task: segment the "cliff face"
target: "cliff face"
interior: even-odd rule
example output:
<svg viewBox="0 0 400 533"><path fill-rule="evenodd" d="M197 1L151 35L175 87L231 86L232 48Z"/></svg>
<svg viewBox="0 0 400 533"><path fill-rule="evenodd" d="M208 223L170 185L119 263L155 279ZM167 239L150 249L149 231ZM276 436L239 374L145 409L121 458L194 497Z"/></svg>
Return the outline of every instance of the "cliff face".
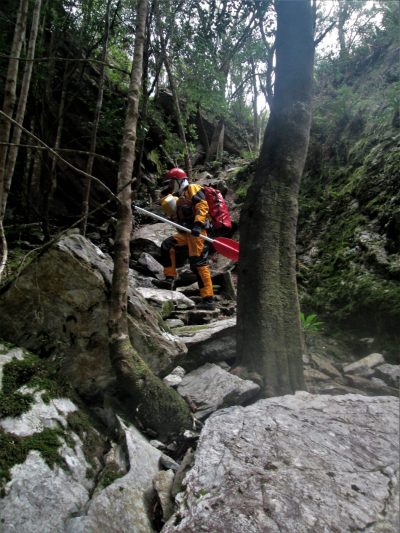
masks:
<svg viewBox="0 0 400 533"><path fill-rule="evenodd" d="M307 165L301 191L298 236L299 278L304 310L316 313L349 332L359 344L360 355L363 351L362 337L367 337L364 347L369 349L374 340L385 347L389 356L395 359L399 358L400 290L400 187L399 73L398 49L395 43L381 37L375 45L361 50L345 64L333 63L319 68L311 139Z"/></svg>

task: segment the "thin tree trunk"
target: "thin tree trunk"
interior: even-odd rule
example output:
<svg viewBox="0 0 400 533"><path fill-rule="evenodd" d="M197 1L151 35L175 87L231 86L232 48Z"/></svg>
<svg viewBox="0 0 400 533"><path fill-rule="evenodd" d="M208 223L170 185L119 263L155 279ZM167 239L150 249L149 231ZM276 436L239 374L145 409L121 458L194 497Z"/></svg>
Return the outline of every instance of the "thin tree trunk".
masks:
<svg viewBox="0 0 400 533"><path fill-rule="evenodd" d="M163 60L167 73L169 84L172 94L177 123L180 137L182 141L184 149L184 159L186 171L189 177L191 175L192 169L190 153L186 137L182 116L179 100L178 92L167 52L165 39L162 32L162 27L159 13L157 5L156 12L156 25L159 36Z"/></svg>
<svg viewBox="0 0 400 533"><path fill-rule="evenodd" d="M143 66L142 95L143 102L139 122L139 130L141 129L142 133L139 146L137 158L136 157L134 168L134 173L137 179L137 190L141 183L142 170L141 170L146 140L146 136L145 129L147 121L148 113L149 94L148 93L149 69L149 60L151 36L151 24L154 7L154 2L152 2L151 8L148 14L146 24L146 40L144 48Z"/></svg>
<svg viewBox="0 0 400 533"><path fill-rule="evenodd" d="M92 174L94 159L94 154L96 150L98 128L102 106L105 80L105 64L107 57L108 46L110 27L110 13L112 0L108 0L106 8L104 27L104 36L100 67L100 72L98 89L98 93L91 137L90 150L91 154L88 159L86 169L87 174ZM89 204L91 188L91 179L88 179L85 184L82 211L84 217L82 225L82 235L86 234L87 221L89 210Z"/></svg>
<svg viewBox="0 0 400 533"><path fill-rule="evenodd" d="M209 152L210 146L208 136L205 127L202 115L200 102L197 102L197 120L199 139L202 144L204 148L204 159L206 159L207 155Z"/></svg>
<svg viewBox="0 0 400 533"><path fill-rule="evenodd" d="M348 11L349 8L347 4L347 0L339 4L338 23L338 30L339 50L339 54L341 59L345 59L348 55L347 47L346 45L345 24L349 16Z"/></svg>
<svg viewBox="0 0 400 533"><path fill-rule="evenodd" d="M126 395L135 415L144 426L157 432L161 439L171 432L177 432L190 427L190 415L187 404L173 389L168 387L152 373L131 344L128 323L128 280L130 253L130 239L132 227L131 192L131 181L134 162L143 55L147 6L147 0L139 0L138 5L134 55L132 73L128 97L128 103L118 176L119 203L118 208L118 220L115 239L114 264L110 302L109 319L109 338L111 363L116 373L119 387L122 393Z"/></svg>
<svg viewBox="0 0 400 533"><path fill-rule="evenodd" d="M35 56L35 51L38 32L41 6L41 0L36 0L32 15L32 20L27 55L27 61L25 64L15 121L22 124L24 120L31 81L33 65L33 60ZM3 194L3 200L2 211L5 212L5 208L15 168L16 161L18 153L18 145L20 142L22 132L20 128L14 127L12 135L12 142L16 146L10 146L8 151L5 175L5 182Z"/></svg>
<svg viewBox="0 0 400 533"><path fill-rule="evenodd" d="M16 89L19 65L19 59L25 35L28 7L28 0L21 0L18 10L15 29L6 78L4 91L3 112L9 116L13 115L16 98ZM7 245L3 226L6 204L6 163L8 151L8 144L0 144L0 237L1 241L0 248L0 281L6 264L7 258ZM0 143L8 143L11 129L11 123L3 116L0 120Z"/></svg>
<svg viewBox="0 0 400 533"><path fill-rule="evenodd" d="M49 212L55 190L57 186L57 157L51 154L51 166L49 175L46 179L47 187L44 193L43 204L43 211L42 215L43 221L43 230L45 238L47 241L51 239L51 234L49 220ZM54 146L54 150L56 151L60 148L64 123L65 107L69 74L68 67L65 63L60 100L58 111L56 136Z"/></svg>
<svg viewBox="0 0 400 533"><path fill-rule="evenodd" d="M164 51L164 64L166 68L168 76L169 82L170 87L172 92L175 110L178 126L179 133L184 147L184 158L186 171L189 177L191 176L192 169L190 153L189 148L187 142L185 131L183 123L182 114L180 108L179 99L175 82L169 60L167 56L166 51Z"/></svg>
<svg viewBox="0 0 400 533"><path fill-rule="evenodd" d="M9 116L13 116L14 109L16 98L16 88L18 76L19 63L19 59L25 36L28 7L28 0L21 0L17 15L16 23L6 78L4 93L3 112ZM5 178L6 164L8 149L7 145L1 144L0 147L0 224L3 220L5 212L3 205L5 205L4 199L5 191ZM8 143L11 129L11 123L3 116L0 120L0 143Z"/></svg>
<svg viewBox="0 0 400 533"><path fill-rule="evenodd" d="M296 231L298 208L298 192L308 146L311 116L312 80L314 49L310 0L278 1L276 5L278 20L276 43L277 59L274 101L253 183L250 188L241 216L241 256L238 287L238 314L237 337L238 356L241 364L260 374L263 380L262 395L269 396L286 394L305 388L302 364L303 345L300 322L296 277Z"/></svg>
<svg viewBox="0 0 400 533"><path fill-rule="evenodd" d="M220 118L217 122L214 128L211 140L209 144L209 148L206 154L205 162L209 162L211 160L220 160L223 152L224 142L224 133L225 127L223 118Z"/></svg>
<svg viewBox="0 0 400 533"><path fill-rule="evenodd" d="M30 200L26 205L28 214L28 221L41 215L36 206L40 205L41 201L41 176L43 160L43 154L42 150L34 150L33 162L31 172L28 179L27 196ZM34 130L34 127L31 128Z"/></svg>
<svg viewBox="0 0 400 533"><path fill-rule="evenodd" d="M251 62L252 78L252 83L253 93L252 97L253 113L253 149L255 153L258 153L259 147L259 130L257 102L258 91L257 90L257 82L256 71L254 61L252 58Z"/></svg>

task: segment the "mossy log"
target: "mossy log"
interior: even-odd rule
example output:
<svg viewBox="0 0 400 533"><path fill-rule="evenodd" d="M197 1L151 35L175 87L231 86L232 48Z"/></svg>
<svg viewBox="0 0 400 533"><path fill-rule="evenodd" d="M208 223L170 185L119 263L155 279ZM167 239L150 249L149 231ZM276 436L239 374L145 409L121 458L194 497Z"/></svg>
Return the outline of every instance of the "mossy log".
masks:
<svg viewBox="0 0 400 533"><path fill-rule="evenodd" d="M110 354L112 365L116 374L119 391L128 397L134 408L134 416L144 428L149 429L156 432L159 438L164 439L178 434L191 427L192 419L188 405L176 391L163 383L150 369L133 348L128 338L113 338L110 344Z"/></svg>

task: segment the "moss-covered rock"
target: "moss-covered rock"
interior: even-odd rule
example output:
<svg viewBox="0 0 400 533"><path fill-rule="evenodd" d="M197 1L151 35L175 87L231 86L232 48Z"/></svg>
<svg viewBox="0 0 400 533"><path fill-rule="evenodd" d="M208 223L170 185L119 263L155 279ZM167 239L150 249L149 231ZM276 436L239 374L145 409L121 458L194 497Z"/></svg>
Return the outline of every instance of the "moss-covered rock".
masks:
<svg viewBox="0 0 400 533"><path fill-rule="evenodd" d="M400 310L400 132L392 120L394 110L389 96L398 81L398 66L393 44L386 42L380 44L379 52L359 51L353 62L365 64L365 70L357 70L355 75L351 60L345 69L341 64L332 65L318 97L319 104L315 112L307 167L301 190L298 240L299 246L299 277L304 308L317 312L330 323L335 322L345 329L361 336L378 337L382 348L393 360L398 357ZM343 83L338 87L335 80L340 69ZM386 76L388 70L397 76Z"/></svg>

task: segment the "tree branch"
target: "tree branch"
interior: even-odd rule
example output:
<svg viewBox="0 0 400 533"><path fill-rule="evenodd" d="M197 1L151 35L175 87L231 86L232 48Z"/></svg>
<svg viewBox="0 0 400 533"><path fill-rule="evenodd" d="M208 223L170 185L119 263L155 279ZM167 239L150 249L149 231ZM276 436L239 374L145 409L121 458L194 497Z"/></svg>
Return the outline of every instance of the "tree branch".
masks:
<svg viewBox="0 0 400 533"><path fill-rule="evenodd" d="M95 153L88 151L78 150L74 149L60 148L53 148L54 151L59 152L73 153L81 155L94 156L95 158L103 160L109 162L110 164L117 165L118 163L114 160L105 156ZM0 145L15 146L22 148L41 150L47 150L46 146L31 145L23 144L6 143L0 142Z"/></svg>
<svg viewBox="0 0 400 533"><path fill-rule="evenodd" d="M0 54L0 58L9 59L14 59L20 61L24 61L29 62L27 61L35 62L52 61L75 62L81 62L101 64L106 66L114 70L120 71L130 77L130 72L106 62L99 60L88 58L84 58L80 59L76 58L47 57L35 58L32 59L24 58L11 57L5 54Z"/></svg>
<svg viewBox="0 0 400 533"><path fill-rule="evenodd" d="M0 115L8 120L38 142L57 158L65 164L76 172L88 178L92 179L104 188L114 198L119 201L118 197L99 179L96 177L91 175L76 167L60 156L56 151L51 148L43 141L21 125L4 112L0 110Z"/></svg>
<svg viewBox="0 0 400 533"><path fill-rule="evenodd" d="M333 21L319 37L314 40L314 46L316 47L335 26L336 26L337 22L336 20L334 21Z"/></svg>

